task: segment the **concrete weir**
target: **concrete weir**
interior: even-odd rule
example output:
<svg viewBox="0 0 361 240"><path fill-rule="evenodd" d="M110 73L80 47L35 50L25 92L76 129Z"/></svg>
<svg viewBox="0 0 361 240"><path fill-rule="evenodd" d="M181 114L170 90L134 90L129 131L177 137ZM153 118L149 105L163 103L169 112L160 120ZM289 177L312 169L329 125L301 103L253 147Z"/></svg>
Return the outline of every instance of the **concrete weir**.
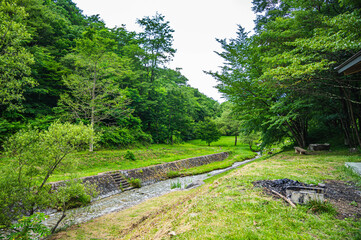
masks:
<svg viewBox="0 0 361 240"><path fill-rule="evenodd" d="M350 168L356 173L361 176L361 162L347 162L346 161L345 166Z"/></svg>
<svg viewBox="0 0 361 240"><path fill-rule="evenodd" d="M223 152L214 154L180 160L152 166L134 169L126 170L120 170L102 173L99 173L98 175L86 177L81 178L84 184L90 184L95 185L98 192L99 192L99 196L106 195L110 195L113 193L117 193L121 191L127 190L129 186L124 184L127 182L124 180L129 180L132 178L141 180L142 186L148 185L157 182L167 179L168 172L173 171L178 171L184 169L195 167L226 159L229 155L229 152ZM55 189L64 182L62 181L51 183Z"/></svg>

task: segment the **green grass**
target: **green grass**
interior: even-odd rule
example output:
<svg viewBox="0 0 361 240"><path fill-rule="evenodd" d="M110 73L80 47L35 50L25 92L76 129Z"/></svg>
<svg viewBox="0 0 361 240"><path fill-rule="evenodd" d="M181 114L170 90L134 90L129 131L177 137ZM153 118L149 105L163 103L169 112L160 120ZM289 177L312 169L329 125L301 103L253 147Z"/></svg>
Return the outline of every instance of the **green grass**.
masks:
<svg viewBox="0 0 361 240"><path fill-rule="evenodd" d="M274 156L254 161L221 177L213 178L213 181L192 190L173 193L150 200L126 210L99 218L90 223L83 224L59 235L68 237L58 239L86 239L91 236L96 238L133 239L169 239L169 232L173 231L177 234L171 239L360 239L361 233L361 221L348 218L341 220L336 218L332 206L328 205L317 206L317 211L311 211L309 205L303 206L299 205L295 208L291 207L281 199L274 198L264 193L261 188L255 188L252 183L257 180L289 178L303 182L316 184L329 180L351 181L361 184L361 178L347 170L344 166L345 162L356 161L360 162L361 154L350 154L346 151L328 152L319 153L315 155L298 155L289 151Z"/></svg>
<svg viewBox="0 0 361 240"><path fill-rule="evenodd" d="M63 169L61 168L52 176L51 181L57 181L65 179L67 176L72 177L76 174L76 177L81 177L95 175L102 172L131 169L145 167L174 161L182 159L217 153L224 151L216 147L211 147L195 145L196 144L184 143L186 144L171 145L157 144L151 145L148 147L131 149L131 152L135 155L135 160L128 159L124 157L127 153L128 150L106 150L91 152L86 151L75 153L69 156L69 160L74 163L74 171L65 174Z"/></svg>
<svg viewBox="0 0 361 240"><path fill-rule="evenodd" d="M102 172L117 170L122 170L138 168L194 157L212 154L231 150L232 154L227 160L206 165L180 172L181 174L185 175L198 174L230 166L236 161L252 157L256 154L250 152L247 145L238 144L238 146L234 146L234 137L224 136L219 141L214 143L209 147L206 143L199 140L190 141L186 143L172 145L156 144L141 148L135 148L130 150L134 154L135 160L128 159L124 157L129 150L127 149L121 150L106 150L91 152L86 151L72 154L69 158L71 162L75 163L74 171L65 174L62 168L51 177L50 181L56 181L63 180L67 177L71 178L95 175Z"/></svg>
<svg viewBox="0 0 361 240"><path fill-rule="evenodd" d="M103 172L118 170L122 170L138 168L175 161L182 159L206 155L227 151L231 151L235 153L240 153L249 154L249 151L245 145L234 147L233 137L222 137L220 141L209 146L204 142L197 140L182 144L169 145L161 144L156 144L146 147L118 150L101 150L92 152L86 151L74 153L67 156L66 163L58 168L50 179L50 181L57 181L74 178L96 175ZM220 162L209 166L196 169L192 169L188 172L182 174L195 174L200 173L218 168L226 167L232 164L229 160L223 164ZM0 169L7 166L8 160L4 156L0 159ZM134 154L134 158L130 157L130 153Z"/></svg>
<svg viewBox="0 0 361 240"><path fill-rule="evenodd" d="M256 156L257 153L251 152L248 145L244 144L237 143L237 146L234 145L234 136L223 136L220 140L211 144L211 146L219 148L221 150L230 152L230 156L226 159L222 161L210 163L210 164L188 169L184 169L179 172L183 175L194 175L209 172L218 169L226 168L232 166L236 162L243 161L243 160L252 158ZM206 146L206 143L200 140L193 140L188 142L200 146Z"/></svg>

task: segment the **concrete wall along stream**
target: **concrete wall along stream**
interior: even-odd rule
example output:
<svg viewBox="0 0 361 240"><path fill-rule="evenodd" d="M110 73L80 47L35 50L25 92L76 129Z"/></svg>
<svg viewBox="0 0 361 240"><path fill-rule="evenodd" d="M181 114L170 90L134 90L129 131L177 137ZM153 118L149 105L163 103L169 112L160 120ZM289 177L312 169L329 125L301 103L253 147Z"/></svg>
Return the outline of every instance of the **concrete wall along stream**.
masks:
<svg viewBox="0 0 361 240"><path fill-rule="evenodd" d="M209 155L185 159L167 163L152 166L141 168L126 170L121 170L109 172L101 173L97 175L93 176L85 177L81 178L84 184L91 184L96 185L97 190L100 196L104 195L108 195L113 192L115 193L127 188L124 184L125 179L137 178L141 180L143 186L151 184L168 178L167 173L171 171L178 171L184 169L195 167L226 159L230 154L227 152L218 153ZM55 189L62 184L62 181L51 183Z"/></svg>

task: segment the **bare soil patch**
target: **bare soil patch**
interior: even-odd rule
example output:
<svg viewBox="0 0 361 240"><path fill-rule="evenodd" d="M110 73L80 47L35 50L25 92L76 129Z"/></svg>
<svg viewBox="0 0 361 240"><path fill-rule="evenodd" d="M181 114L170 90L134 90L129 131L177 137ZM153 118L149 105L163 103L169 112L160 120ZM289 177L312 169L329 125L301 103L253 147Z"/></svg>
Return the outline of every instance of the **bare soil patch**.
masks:
<svg viewBox="0 0 361 240"><path fill-rule="evenodd" d="M361 189L352 182L346 182L334 180L326 180L324 186L320 185L325 189L325 199L331 203L336 209L338 213L337 218L342 219L346 218L350 218L361 219ZM285 178L287 179L265 180L253 182L254 186L264 188L266 193L274 196L271 191L271 189L285 196L287 187L298 187L302 186L307 187L315 187L315 185L304 183Z"/></svg>

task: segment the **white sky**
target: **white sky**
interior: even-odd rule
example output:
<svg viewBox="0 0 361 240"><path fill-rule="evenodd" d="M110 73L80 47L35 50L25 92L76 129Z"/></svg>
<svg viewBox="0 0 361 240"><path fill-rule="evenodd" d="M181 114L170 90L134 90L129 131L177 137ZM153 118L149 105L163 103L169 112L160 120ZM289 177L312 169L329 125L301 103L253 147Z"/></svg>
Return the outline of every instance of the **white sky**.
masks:
<svg viewBox="0 0 361 240"><path fill-rule="evenodd" d="M221 95L214 87L217 83L212 77L202 72L205 71L217 71L222 64L222 59L213 51L221 51L220 44L216 42L216 38L222 39L236 37L237 27L238 23L248 31L253 30L255 16L251 9L251 0L73 0L85 15L92 15L99 14L108 27L126 25L127 30L139 32L142 31L136 23L136 19L140 19L146 16L154 16L157 12L165 16L165 20L170 22L170 27L176 31L173 33L174 41L173 47L178 50L173 60L170 64L170 68L174 69L177 67L182 68L181 73L189 79L189 84L208 96L220 102L225 101L221 99Z"/></svg>

